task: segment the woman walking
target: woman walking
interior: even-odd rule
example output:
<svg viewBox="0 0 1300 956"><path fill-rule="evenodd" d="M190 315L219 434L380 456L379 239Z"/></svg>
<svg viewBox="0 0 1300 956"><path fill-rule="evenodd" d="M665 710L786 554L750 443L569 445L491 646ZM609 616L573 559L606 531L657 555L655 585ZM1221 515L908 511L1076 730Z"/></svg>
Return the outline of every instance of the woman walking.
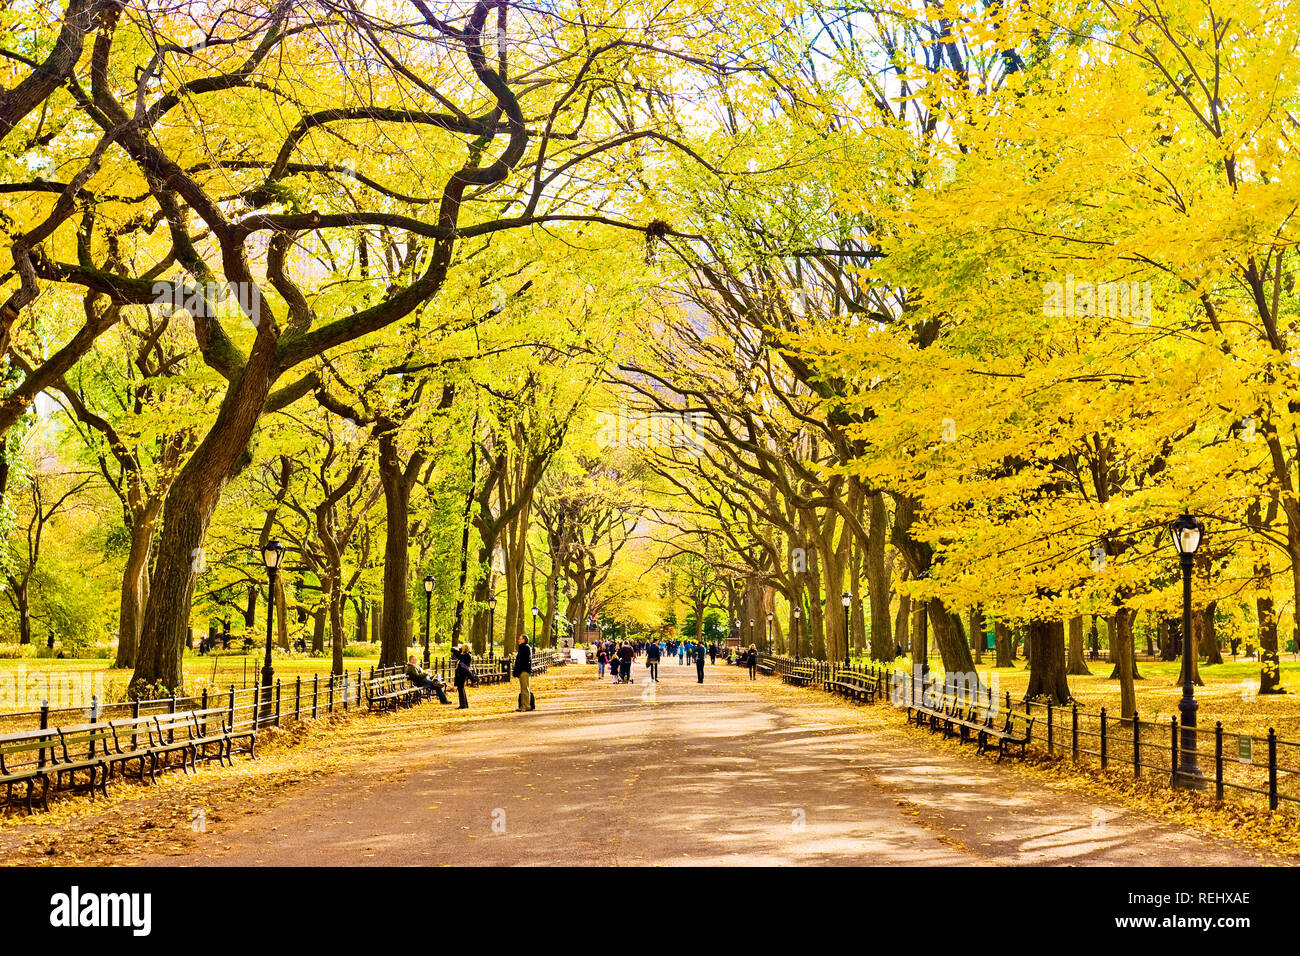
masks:
<svg viewBox="0 0 1300 956"><path fill-rule="evenodd" d="M755 644L751 644L748 650L748 659L749 675L752 680L756 679L757 665L758 656Z"/></svg>
<svg viewBox="0 0 1300 956"><path fill-rule="evenodd" d="M459 697L459 709L469 709L465 683L478 680L472 669L472 656L468 643L461 645L455 656L457 662L455 670L454 681Z"/></svg>

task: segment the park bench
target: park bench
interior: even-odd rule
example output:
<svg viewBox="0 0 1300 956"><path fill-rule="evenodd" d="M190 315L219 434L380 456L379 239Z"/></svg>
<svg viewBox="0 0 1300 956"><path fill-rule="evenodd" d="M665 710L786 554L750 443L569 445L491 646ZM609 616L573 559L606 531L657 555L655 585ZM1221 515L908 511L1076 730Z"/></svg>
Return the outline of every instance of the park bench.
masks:
<svg viewBox="0 0 1300 956"><path fill-rule="evenodd" d="M78 789L77 775L84 771L89 777L85 787L92 798L96 789L106 796L109 773L109 758L113 745L113 730L107 723L92 723L56 728L58 743L50 752L51 759L46 768L56 789Z"/></svg>
<svg viewBox="0 0 1300 956"><path fill-rule="evenodd" d="M365 680L364 689L368 705L371 710L395 710L399 707L412 705L419 702L425 695L423 689L408 683L404 675L399 678L394 675L384 675Z"/></svg>
<svg viewBox="0 0 1300 956"><path fill-rule="evenodd" d="M823 681L823 688L828 692L834 693L849 699L865 703L874 703L876 696L876 680L871 676L851 671L840 671L828 675Z"/></svg>
<svg viewBox="0 0 1300 956"><path fill-rule="evenodd" d="M794 669L783 674L782 678L784 682L797 686L810 686L814 678L814 674L812 668L808 667L796 666Z"/></svg>
<svg viewBox="0 0 1300 956"><path fill-rule="evenodd" d="M56 735L54 731L43 730L12 733L0 735L0 782L5 785L5 808L13 806L13 788L19 784L25 784L26 794L25 804L29 814L33 813L33 802L37 784L40 783L40 801L43 808L48 809L49 776L45 770L45 754L55 746Z"/></svg>
<svg viewBox="0 0 1300 956"><path fill-rule="evenodd" d="M769 661L764 661L760 660L756 665L756 669L760 672L768 676L772 675L775 671L775 664Z"/></svg>
<svg viewBox="0 0 1300 956"><path fill-rule="evenodd" d="M1009 752L1012 747L1019 747L1019 755L1023 758L1027 744L1031 738L1034 717L1007 708L999 716L1005 715L1005 719L1000 728L996 727L996 722L990 718L990 725L978 733L978 746L981 753L994 749L995 742L999 760Z"/></svg>
<svg viewBox="0 0 1300 956"><path fill-rule="evenodd" d="M977 703L968 706L955 699L945 718L942 727L945 738L959 736L962 743L970 741L972 733L979 733L992 728L992 713L985 713L985 708Z"/></svg>

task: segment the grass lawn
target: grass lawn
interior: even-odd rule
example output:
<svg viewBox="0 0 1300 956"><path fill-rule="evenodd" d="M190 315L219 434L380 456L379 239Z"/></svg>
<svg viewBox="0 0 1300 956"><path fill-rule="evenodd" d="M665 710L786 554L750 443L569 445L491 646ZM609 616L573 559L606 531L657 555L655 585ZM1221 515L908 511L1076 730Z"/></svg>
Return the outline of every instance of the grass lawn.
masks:
<svg viewBox="0 0 1300 956"><path fill-rule="evenodd" d="M183 661L185 688L191 693L198 693L205 687L227 690L232 684L241 688L257 684L263 661L263 649L255 647L246 653L231 651L202 655L186 650ZM99 672L102 676L104 691L103 702L123 701L132 672L129 668L113 668L111 658L27 658L23 659L0 659L0 677L21 673L29 683L39 675L65 675L71 672ZM332 657L328 654L314 658L308 654L285 654L277 649L272 660L276 676L289 683L299 676L308 679L313 675L328 676L331 670ZM344 668L353 673L359 668L366 670L378 663L378 645L352 645L367 648L367 654L344 657ZM431 657L435 659L448 655L448 644L431 645ZM420 646L410 650L422 662L424 649ZM22 696L19 688L9 697ZM13 708L7 706L0 709L30 709L25 707Z"/></svg>

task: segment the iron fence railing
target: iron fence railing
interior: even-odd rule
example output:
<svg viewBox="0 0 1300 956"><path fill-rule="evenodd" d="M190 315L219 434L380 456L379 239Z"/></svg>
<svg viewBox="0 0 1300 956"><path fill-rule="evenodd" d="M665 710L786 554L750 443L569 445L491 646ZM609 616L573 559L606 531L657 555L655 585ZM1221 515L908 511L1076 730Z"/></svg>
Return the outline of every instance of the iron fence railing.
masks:
<svg viewBox="0 0 1300 956"><path fill-rule="evenodd" d="M854 665L773 655L760 655L780 675L793 674L798 669L812 678L809 686L820 687L844 673L854 673L875 681L878 700L887 700L898 706L915 706L917 702L951 702L964 692L963 705L1004 712L1013 708L1034 718L1028 747L1048 754L1096 764L1104 769L1127 768L1136 776L1145 776L1176 785L1212 789L1220 803L1232 798L1258 801L1275 810L1284 802L1300 803L1300 742L1281 740L1271 726L1264 735L1240 733L1224 727L1221 721L1192 728L1181 728L1177 715L1164 720L1148 720L1135 713L1130 719L1113 715L1104 707L1094 710L1076 704L1060 705L1032 700L1013 702L1008 691L996 702L991 683L981 680L959 686L929 674L916 674L876 664ZM1186 773L1185 758L1194 758L1200 772L1199 778Z"/></svg>

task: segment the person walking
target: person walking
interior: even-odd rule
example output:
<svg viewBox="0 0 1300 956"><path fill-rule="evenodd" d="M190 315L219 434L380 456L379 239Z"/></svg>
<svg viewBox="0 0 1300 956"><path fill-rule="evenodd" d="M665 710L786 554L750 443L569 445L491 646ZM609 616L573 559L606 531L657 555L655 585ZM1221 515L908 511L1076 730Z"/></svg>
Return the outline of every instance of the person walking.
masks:
<svg viewBox="0 0 1300 956"><path fill-rule="evenodd" d="M627 683L631 682L631 670L634 653L631 644L626 642L619 647L619 657L621 661L621 683Z"/></svg>
<svg viewBox="0 0 1300 956"><path fill-rule="evenodd" d="M513 676L518 679L519 691L518 712L535 710L535 704L530 688L532 669L532 652L525 634L519 636L517 650L512 671Z"/></svg>
<svg viewBox="0 0 1300 956"><path fill-rule="evenodd" d="M472 669L472 655L468 644L464 642L454 656L456 661L454 681L459 697L459 704L458 709L469 709L466 688L466 683L477 681L477 676Z"/></svg>
<svg viewBox="0 0 1300 956"><path fill-rule="evenodd" d="M649 679L653 682L658 682L658 669L661 656L661 650L659 644L652 642L646 646L646 663L650 673Z"/></svg>
<svg viewBox="0 0 1300 956"><path fill-rule="evenodd" d="M686 647L685 643L681 642L678 646L678 652L679 666L684 665L685 661Z"/></svg>
<svg viewBox="0 0 1300 956"><path fill-rule="evenodd" d="M755 645L751 643L747 655L748 659L749 675L752 680L756 679L758 654Z"/></svg>
<svg viewBox="0 0 1300 956"><path fill-rule="evenodd" d="M718 651L718 647L716 642L710 641L708 646L709 660L710 665L716 664L716 658Z"/></svg>
<svg viewBox="0 0 1300 956"><path fill-rule="evenodd" d="M707 653L706 646L701 642L695 643L695 661L697 673L697 682L702 684L704 681L704 672Z"/></svg>
<svg viewBox="0 0 1300 956"><path fill-rule="evenodd" d="M597 644L596 654L598 666L598 679L602 679L605 675L606 666L609 656L606 643L598 641Z"/></svg>

